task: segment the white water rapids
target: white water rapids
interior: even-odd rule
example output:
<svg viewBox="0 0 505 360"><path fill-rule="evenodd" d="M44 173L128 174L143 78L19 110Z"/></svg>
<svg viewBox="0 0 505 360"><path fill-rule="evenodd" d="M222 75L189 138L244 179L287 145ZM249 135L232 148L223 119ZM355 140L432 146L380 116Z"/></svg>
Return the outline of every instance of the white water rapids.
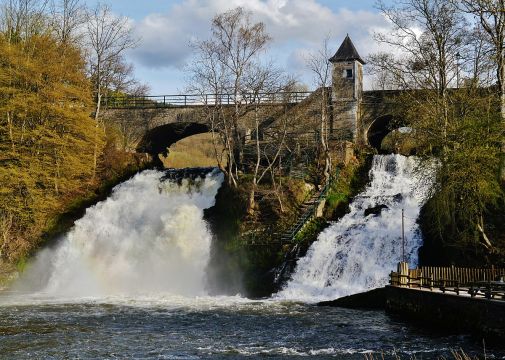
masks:
<svg viewBox="0 0 505 360"><path fill-rule="evenodd" d="M415 175L418 162L415 158L398 155L375 155L370 173L371 182L362 193L357 196L350 205L350 212L337 222L326 229L318 236L318 240L312 244L305 257L299 259L291 279L276 296L278 298L312 302L335 299L344 296L383 286L388 282L388 273L395 269L402 256L401 225L403 208L405 213L405 256L411 267L417 264L418 250L422 243L421 235L416 221L430 182ZM378 215L371 214L365 217L365 210L379 205L387 205Z"/></svg>
<svg viewBox="0 0 505 360"><path fill-rule="evenodd" d="M205 269L209 261L211 236L203 217L203 210L214 205L215 197L224 177L218 170L210 173L203 179L197 178L191 185L186 179L179 185L172 181L162 180L164 173L151 170L141 173L116 187L109 198L87 209L86 213L54 248L41 251L27 270L25 275L19 282L18 288L25 291L32 291L56 298L68 298L117 296L135 296L165 293L186 296L205 295L204 285Z"/></svg>
<svg viewBox="0 0 505 360"><path fill-rule="evenodd" d="M55 247L40 251L14 289L52 299L102 299L109 298L166 301L208 296L205 290L205 274L210 255L211 234L203 217L203 210L214 205L217 192L223 180L223 174L216 170L194 181L183 180L181 184L163 179L164 172L145 171L116 187L109 198L88 209L85 214ZM323 231L304 257L299 260L291 279L273 299L304 301L310 303L339 297L382 286L387 283L389 273L401 258L401 209L405 210L406 259L413 267L417 262L417 253L422 241L416 222L429 182L415 177L417 160L399 155L374 156L370 184L350 205L350 213ZM364 210L379 205L387 206L377 215L364 216Z"/></svg>

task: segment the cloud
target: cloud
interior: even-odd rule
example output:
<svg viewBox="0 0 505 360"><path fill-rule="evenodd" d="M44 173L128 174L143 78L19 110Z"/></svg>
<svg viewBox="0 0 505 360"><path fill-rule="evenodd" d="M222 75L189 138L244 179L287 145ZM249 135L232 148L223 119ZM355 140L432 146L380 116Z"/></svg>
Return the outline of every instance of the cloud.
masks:
<svg viewBox="0 0 505 360"><path fill-rule="evenodd" d="M254 21L264 21L268 33L274 38L271 49L279 61L284 62L283 66L300 68L303 60L300 54L320 46L324 37L329 33L335 41L330 44L336 50L346 33L350 34L362 57L377 49L372 39L373 30L388 27L386 22L382 16L372 11L353 11L343 8L337 11L333 11L314 0L184 0L170 8L168 12L150 14L135 24L136 33L141 39L141 45L129 54L137 65L149 68L181 68L191 56L190 42L195 39L204 39L209 35L210 21L215 14L240 6L252 11Z"/></svg>

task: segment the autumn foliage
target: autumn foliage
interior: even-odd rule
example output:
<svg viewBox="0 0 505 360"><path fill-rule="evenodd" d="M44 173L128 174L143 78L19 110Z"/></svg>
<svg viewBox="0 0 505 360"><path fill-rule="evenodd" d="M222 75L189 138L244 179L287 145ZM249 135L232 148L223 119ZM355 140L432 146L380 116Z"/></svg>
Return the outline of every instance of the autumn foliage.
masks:
<svg viewBox="0 0 505 360"><path fill-rule="evenodd" d="M4 36L0 36L0 130L0 246L2 258L12 260L21 256L35 246L41 234L50 224L52 220L68 203L77 194L86 192L90 185L93 167L93 152L96 144L101 149L103 145L103 133L90 116L92 103L90 83L86 77L84 60L79 49L69 44L60 43L49 35L34 35L22 41L14 41Z"/></svg>

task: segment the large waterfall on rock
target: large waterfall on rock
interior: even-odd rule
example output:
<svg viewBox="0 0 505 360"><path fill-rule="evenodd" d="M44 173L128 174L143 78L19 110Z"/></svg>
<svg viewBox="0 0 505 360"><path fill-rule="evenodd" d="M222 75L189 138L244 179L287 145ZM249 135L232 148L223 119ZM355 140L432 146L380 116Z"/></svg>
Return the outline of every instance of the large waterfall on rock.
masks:
<svg viewBox="0 0 505 360"><path fill-rule="evenodd" d="M36 290L40 294L59 297L70 297L122 295L134 295L160 293L193 296L204 294L204 276L210 253L211 235L203 218L203 210L214 205L216 195L224 176L218 171L208 172L199 177L174 179L173 173L150 170L145 171L116 187L109 198L88 209L84 217L77 221L74 227L54 248L42 250L19 283L20 290Z"/></svg>
<svg viewBox="0 0 505 360"><path fill-rule="evenodd" d="M430 182L415 175L418 162L415 158L398 155L376 155L373 160L372 168L370 172L371 182L363 192L356 197L350 206L350 211L338 222L330 226L319 235L318 239L309 249L305 257L300 258L291 279L277 297L311 302L336 298L385 285L388 280L388 273L395 269L402 256L402 209L404 209L405 237L405 257L412 267L417 264L417 253L422 241L416 220ZM376 210L365 216L366 209Z"/></svg>

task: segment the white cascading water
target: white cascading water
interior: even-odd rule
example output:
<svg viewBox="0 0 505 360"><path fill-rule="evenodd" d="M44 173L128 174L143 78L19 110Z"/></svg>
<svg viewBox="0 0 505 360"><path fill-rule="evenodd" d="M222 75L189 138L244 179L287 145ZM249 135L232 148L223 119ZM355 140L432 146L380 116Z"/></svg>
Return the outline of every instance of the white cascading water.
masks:
<svg viewBox="0 0 505 360"><path fill-rule="evenodd" d="M162 179L164 172L150 170L145 171L116 187L109 198L88 209L83 217L75 223L74 227L55 248L41 251L20 282L20 289L37 289L39 294L57 297L97 297L114 295L129 296L165 293L186 296L205 295L204 276L210 253L211 234L203 217L203 210L214 205L217 192L223 180L223 175L217 171L207 174L204 179L198 178L190 185L186 179L179 185L175 182Z"/></svg>
<svg viewBox="0 0 505 360"><path fill-rule="evenodd" d="M392 155L375 155L370 173L371 182L363 192L356 197L350 205L350 212L339 221L326 229L318 236L318 240L312 244L305 256L299 260L291 279L276 296L278 298L314 302L333 299L383 286L388 282L389 273L395 269L402 256L401 226L402 222L402 208L404 211L405 257L411 266L416 266L418 257L417 252L423 241L416 221L422 204L431 182L416 176L419 161L414 158L391 154ZM364 215L365 210L379 205L387 205L378 215Z"/></svg>

